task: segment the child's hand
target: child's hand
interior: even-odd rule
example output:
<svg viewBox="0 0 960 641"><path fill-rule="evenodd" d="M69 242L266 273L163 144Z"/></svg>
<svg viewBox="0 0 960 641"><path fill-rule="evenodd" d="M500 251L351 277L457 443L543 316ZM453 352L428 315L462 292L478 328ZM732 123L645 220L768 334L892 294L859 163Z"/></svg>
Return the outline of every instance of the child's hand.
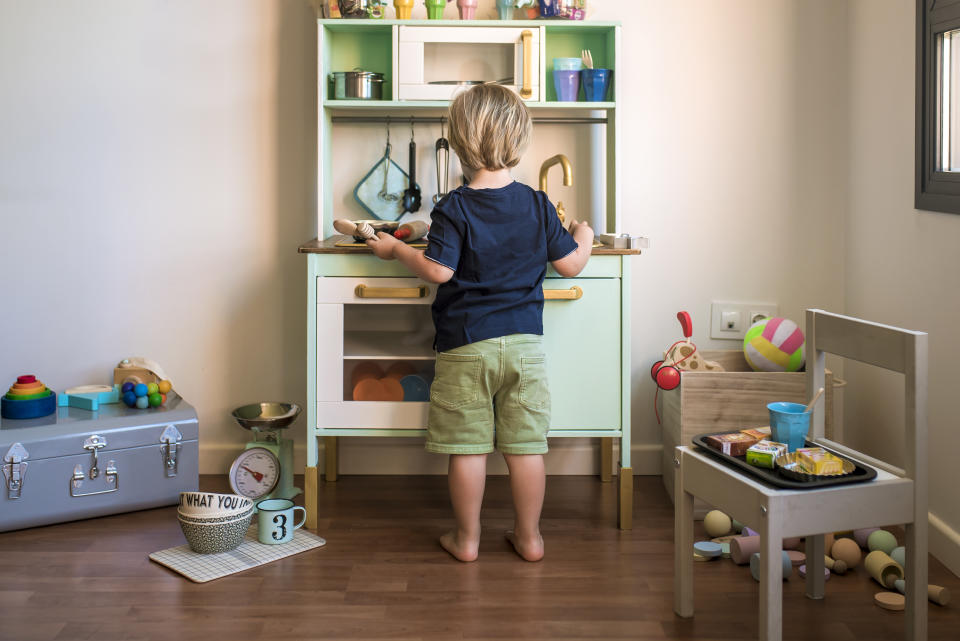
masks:
<svg viewBox="0 0 960 641"><path fill-rule="evenodd" d="M366 245L370 247L376 257L386 260L394 260L394 251L397 245L403 243L391 235L381 231L377 233L376 238L372 238L365 241Z"/></svg>
<svg viewBox="0 0 960 641"><path fill-rule="evenodd" d="M570 222L569 233L579 242L587 242L592 243L594 235L594 232L587 222L578 222L574 220Z"/></svg>

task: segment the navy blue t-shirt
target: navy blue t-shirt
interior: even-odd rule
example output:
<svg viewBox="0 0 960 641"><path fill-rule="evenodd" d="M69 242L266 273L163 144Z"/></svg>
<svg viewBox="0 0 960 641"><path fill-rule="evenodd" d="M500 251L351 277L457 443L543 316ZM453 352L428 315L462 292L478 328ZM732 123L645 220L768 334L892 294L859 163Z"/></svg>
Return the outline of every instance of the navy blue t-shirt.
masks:
<svg viewBox="0 0 960 641"><path fill-rule="evenodd" d="M513 182L505 187L493 189L474 189L464 186L455 189L438 202L432 213L425 257L454 270L453 278L439 286L432 311L436 331L435 350L445 351L480 340L521 333L542 335L543 282L548 262L560 259L577 249L578 244L564 228L546 194L518 182Z"/></svg>

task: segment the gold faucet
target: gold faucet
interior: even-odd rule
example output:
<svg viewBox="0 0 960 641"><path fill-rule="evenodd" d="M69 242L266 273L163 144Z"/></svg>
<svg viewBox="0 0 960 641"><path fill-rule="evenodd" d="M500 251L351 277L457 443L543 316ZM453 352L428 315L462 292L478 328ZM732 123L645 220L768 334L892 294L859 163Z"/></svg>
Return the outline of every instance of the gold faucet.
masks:
<svg viewBox="0 0 960 641"><path fill-rule="evenodd" d="M572 186L573 182L572 173L572 166L568 158L562 154L558 154L544 161L541 166L539 176L539 187L542 192L547 193L547 177L548 171L553 165L560 164L562 168L564 186ZM565 210L560 200L556 205L557 212L561 222L565 222Z"/></svg>

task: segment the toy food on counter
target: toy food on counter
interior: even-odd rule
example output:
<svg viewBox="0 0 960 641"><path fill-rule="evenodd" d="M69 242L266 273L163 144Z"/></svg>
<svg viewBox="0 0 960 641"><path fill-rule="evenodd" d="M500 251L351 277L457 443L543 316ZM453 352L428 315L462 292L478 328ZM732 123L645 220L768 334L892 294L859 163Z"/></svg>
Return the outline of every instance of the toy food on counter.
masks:
<svg viewBox="0 0 960 641"><path fill-rule="evenodd" d="M23 419L36 418L48 415L56 411L57 403L57 397L55 393L33 375L28 374L19 376L6 393L0 400L0 414L3 418L14 419Z"/></svg>
<svg viewBox="0 0 960 641"><path fill-rule="evenodd" d="M768 425L763 427L741 429L740 432L751 436L760 441L769 439L771 435L771 429Z"/></svg>
<svg viewBox="0 0 960 641"><path fill-rule="evenodd" d="M703 440L711 447L731 456L744 456L749 447L757 443L757 439L749 435L738 432L729 433L706 436Z"/></svg>
<svg viewBox="0 0 960 641"><path fill-rule="evenodd" d="M428 232L428 225L422 221L417 220L401 224L393 233L394 237L405 242L412 242L423 238Z"/></svg>
<svg viewBox="0 0 960 641"><path fill-rule="evenodd" d="M746 452L746 461L748 464L769 469L775 469L776 459L788 453L787 445L771 441L761 441L749 447Z"/></svg>
<svg viewBox="0 0 960 641"><path fill-rule="evenodd" d="M796 450L798 461L803 470L810 474L823 475L841 474L843 470L843 460L821 448L799 448Z"/></svg>

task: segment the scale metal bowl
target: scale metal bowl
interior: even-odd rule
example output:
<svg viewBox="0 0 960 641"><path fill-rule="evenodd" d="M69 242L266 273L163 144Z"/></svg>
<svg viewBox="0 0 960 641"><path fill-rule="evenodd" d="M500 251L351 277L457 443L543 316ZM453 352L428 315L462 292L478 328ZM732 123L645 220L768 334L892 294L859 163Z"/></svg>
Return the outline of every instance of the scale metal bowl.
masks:
<svg viewBox="0 0 960 641"><path fill-rule="evenodd" d="M301 408L296 403L261 402L242 406L233 410L232 416L241 426L255 432L266 432L284 429L294 422L301 412Z"/></svg>

